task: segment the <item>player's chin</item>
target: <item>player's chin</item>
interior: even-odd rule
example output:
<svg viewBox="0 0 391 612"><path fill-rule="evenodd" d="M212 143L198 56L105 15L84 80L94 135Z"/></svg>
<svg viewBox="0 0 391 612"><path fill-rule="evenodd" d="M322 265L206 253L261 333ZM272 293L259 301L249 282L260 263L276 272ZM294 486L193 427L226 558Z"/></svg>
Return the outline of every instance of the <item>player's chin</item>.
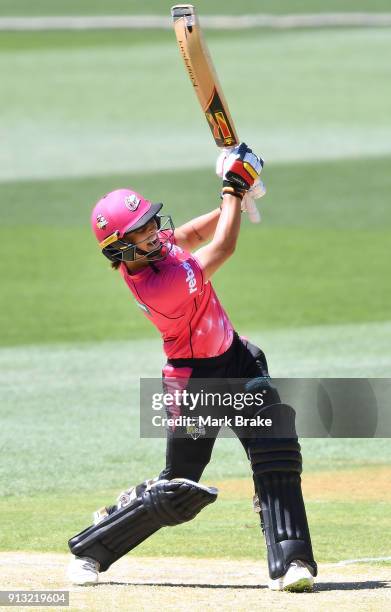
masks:
<svg viewBox="0 0 391 612"><path fill-rule="evenodd" d="M163 254L164 256L164 251L163 244L158 241L156 245L153 247L149 249L147 257L150 261L162 259Z"/></svg>

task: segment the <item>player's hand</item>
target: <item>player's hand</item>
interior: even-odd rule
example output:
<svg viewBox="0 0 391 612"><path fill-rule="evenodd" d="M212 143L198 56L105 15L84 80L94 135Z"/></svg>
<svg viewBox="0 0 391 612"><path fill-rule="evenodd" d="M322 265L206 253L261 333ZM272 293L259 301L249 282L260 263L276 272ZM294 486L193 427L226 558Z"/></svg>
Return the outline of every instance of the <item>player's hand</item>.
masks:
<svg viewBox="0 0 391 612"><path fill-rule="evenodd" d="M233 148L227 155L221 154L217 160L216 169L217 174L222 174L223 182L223 187L222 194L227 193L231 193L241 198L250 188L259 182L259 178L263 165L263 160L252 152L252 150L244 143Z"/></svg>

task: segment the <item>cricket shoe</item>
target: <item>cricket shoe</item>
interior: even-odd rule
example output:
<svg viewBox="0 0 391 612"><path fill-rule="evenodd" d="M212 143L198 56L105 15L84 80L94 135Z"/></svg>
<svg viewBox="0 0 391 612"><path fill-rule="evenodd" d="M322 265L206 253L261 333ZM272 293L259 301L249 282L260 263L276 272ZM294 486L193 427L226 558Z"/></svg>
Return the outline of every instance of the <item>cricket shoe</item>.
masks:
<svg viewBox="0 0 391 612"><path fill-rule="evenodd" d="M307 564L300 560L293 560L290 564L286 573L281 577L274 579L270 579L269 583L269 587L271 590L282 591L299 592L312 591L314 581L313 576Z"/></svg>
<svg viewBox="0 0 391 612"><path fill-rule="evenodd" d="M68 569L68 577L71 582L76 585L86 586L98 584L99 579L99 570L100 566L98 561L88 557L75 557L70 563Z"/></svg>

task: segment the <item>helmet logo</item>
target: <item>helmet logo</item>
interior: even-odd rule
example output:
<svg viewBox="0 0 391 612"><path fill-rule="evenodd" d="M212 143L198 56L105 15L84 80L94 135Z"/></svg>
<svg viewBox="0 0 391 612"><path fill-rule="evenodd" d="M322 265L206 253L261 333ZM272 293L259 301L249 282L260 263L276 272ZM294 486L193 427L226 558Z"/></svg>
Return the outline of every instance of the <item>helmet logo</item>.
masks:
<svg viewBox="0 0 391 612"><path fill-rule="evenodd" d="M125 198L124 202L126 206L131 212L135 211L138 207L140 203L141 200L135 194L131 194Z"/></svg>
<svg viewBox="0 0 391 612"><path fill-rule="evenodd" d="M98 214L97 217L97 226L99 229L103 229L108 225L108 221L106 219L102 214Z"/></svg>

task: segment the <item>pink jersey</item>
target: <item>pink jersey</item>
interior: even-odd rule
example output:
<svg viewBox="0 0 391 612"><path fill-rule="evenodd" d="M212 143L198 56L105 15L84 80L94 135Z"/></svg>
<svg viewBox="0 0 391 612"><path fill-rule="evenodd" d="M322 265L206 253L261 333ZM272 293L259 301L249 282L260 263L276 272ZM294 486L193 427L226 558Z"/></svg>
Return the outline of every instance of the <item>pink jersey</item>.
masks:
<svg viewBox="0 0 391 612"><path fill-rule="evenodd" d="M219 301L210 282L204 282L203 273L197 258L174 244L166 259L154 263L156 270L149 266L135 274L129 274L125 264L121 264L120 269L122 276L135 297L138 304L144 313L159 330L163 339L165 352L168 358L205 358L217 356L227 351L233 340L233 327Z"/></svg>

